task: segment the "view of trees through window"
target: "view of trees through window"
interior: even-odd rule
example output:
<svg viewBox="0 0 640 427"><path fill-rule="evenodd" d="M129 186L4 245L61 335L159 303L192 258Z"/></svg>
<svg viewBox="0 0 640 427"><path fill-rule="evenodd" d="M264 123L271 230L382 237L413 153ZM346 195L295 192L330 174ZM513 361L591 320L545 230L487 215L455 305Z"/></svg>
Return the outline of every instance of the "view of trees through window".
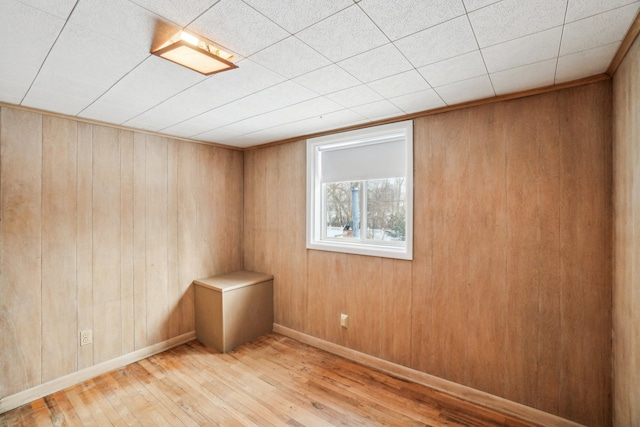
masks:
<svg viewBox="0 0 640 427"><path fill-rule="evenodd" d="M398 241L405 241L406 211L405 203L406 199L405 178L390 178L384 179L348 182L328 183L324 185L325 208L327 237L354 237L354 229L362 226L366 218L366 229L361 238L373 240ZM353 220L353 207L354 193L353 189L357 189L357 198L359 205L359 221L354 225Z"/></svg>

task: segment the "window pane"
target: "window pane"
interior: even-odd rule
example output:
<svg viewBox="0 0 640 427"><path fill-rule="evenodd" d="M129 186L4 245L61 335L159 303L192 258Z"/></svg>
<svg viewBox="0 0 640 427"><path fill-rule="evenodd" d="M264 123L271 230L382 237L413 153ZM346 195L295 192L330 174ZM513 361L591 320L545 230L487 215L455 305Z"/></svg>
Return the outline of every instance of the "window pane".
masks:
<svg viewBox="0 0 640 427"><path fill-rule="evenodd" d="M325 205L325 211L326 237L354 237L353 210L353 193L352 188L360 189L361 184L358 182L340 182L338 183L328 183L323 185Z"/></svg>
<svg viewBox="0 0 640 427"><path fill-rule="evenodd" d="M389 179L370 180L366 182L367 194L366 205L367 203L367 221L366 238L374 240L397 241L406 241L406 187L404 178L387 178Z"/></svg>

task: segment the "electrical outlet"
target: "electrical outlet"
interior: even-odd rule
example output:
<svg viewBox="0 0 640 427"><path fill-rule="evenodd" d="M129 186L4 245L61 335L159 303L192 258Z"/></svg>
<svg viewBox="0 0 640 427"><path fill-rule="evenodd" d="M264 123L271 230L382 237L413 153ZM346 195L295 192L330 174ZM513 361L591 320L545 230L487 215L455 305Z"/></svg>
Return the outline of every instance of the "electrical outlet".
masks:
<svg viewBox="0 0 640 427"><path fill-rule="evenodd" d="M80 345L83 346L87 345L92 344L92 330L82 330L84 331L80 331Z"/></svg>
<svg viewBox="0 0 640 427"><path fill-rule="evenodd" d="M341 327L346 328L348 328L348 315L343 313L340 318L340 323Z"/></svg>

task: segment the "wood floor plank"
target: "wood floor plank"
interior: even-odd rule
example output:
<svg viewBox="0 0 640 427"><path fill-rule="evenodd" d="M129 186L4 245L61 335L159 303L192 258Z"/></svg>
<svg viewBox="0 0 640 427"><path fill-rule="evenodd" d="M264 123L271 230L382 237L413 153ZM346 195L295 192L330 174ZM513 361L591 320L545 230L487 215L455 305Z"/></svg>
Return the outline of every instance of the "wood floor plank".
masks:
<svg viewBox="0 0 640 427"><path fill-rule="evenodd" d="M81 398L79 393L83 385L79 385L66 390L65 393L79 417L81 419L82 425L89 426L93 426L97 425L95 419L89 406L84 403Z"/></svg>
<svg viewBox="0 0 640 427"><path fill-rule="evenodd" d="M283 336L270 334L224 354L194 341L61 391L0 415L0 427L13 425L56 426L219 426L419 426L535 427L535 425L480 407L426 387L379 372Z"/></svg>
<svg viewBox="0 0 640 427"><path fill-rule="evenodd" d="M82 426L83 423L65 392L64 391L60 391L50 395L55 399L56 407L64 417L64 421L63 425L74 426Z"/></svg>
<svg viewBox="0 0 640 427"><path fill-rule="evenodd" d="M182 366L189 372L198 373L195 375L191 375L198 384L213 395L218 396L224 396L225 403L233 410L244 412L253 424L259 419L261 425L278 425L277 418L271 414L268 407L257 404L253 399L250 393L246 393L244 389L238 386L238 383L234 381L229 381L217 375L213 375L209 373L210 365L206 362L199 362L196 358L200 355L190 352L187 354L180 352L168 352L172 358L177 358Z"/></svg>
<svg viewBox="0 0 640 427"><path fill-rule="evenodd" d="M423 425L427 422L433 421L437 414L437 410L432 410L408 399L404 399L381 386L382 384L371 377L366 378L352 371L341 368L342 362L350 363L342 359L337 359L335 364L327 365L312 359L311 362L317 369L306 370L311 380L319 386L325 387L332 392L345 398L351 395L356 402L358 407L365 408L369 415L375 414L375 419L382 422L394 419L405 425ZM285 368L296 354L288 354L284 351L276 358L272 358L273 362L260 361L260 363L272 363L278 365L288 372L295 372ZM405 414L416 414L414 417Z"/></svg>

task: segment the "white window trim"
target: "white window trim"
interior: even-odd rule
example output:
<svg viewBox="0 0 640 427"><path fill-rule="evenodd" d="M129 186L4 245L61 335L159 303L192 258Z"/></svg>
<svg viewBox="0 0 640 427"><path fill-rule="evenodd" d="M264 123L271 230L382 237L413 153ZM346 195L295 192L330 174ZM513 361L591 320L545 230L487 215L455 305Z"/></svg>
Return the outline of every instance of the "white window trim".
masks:
<svg viewBox="0 0 640 427"><path fill-rule="evenodd" d="M306 239L307 248L311 249L364 255L409 260L413 260L413 123L411 120L314 138L307 140L307 206ZM320 157L320 149L330 145L348 144L359 140L375 138L382 138L399 131L404 131L406 140L406 175L405 182L407 198L406 203L406 222L405 229L406 237L405 244L401 246L397 244L385 244L379 241L366 243L334 239L322 239L324 220L322 213L322 189Z"/></svg>

